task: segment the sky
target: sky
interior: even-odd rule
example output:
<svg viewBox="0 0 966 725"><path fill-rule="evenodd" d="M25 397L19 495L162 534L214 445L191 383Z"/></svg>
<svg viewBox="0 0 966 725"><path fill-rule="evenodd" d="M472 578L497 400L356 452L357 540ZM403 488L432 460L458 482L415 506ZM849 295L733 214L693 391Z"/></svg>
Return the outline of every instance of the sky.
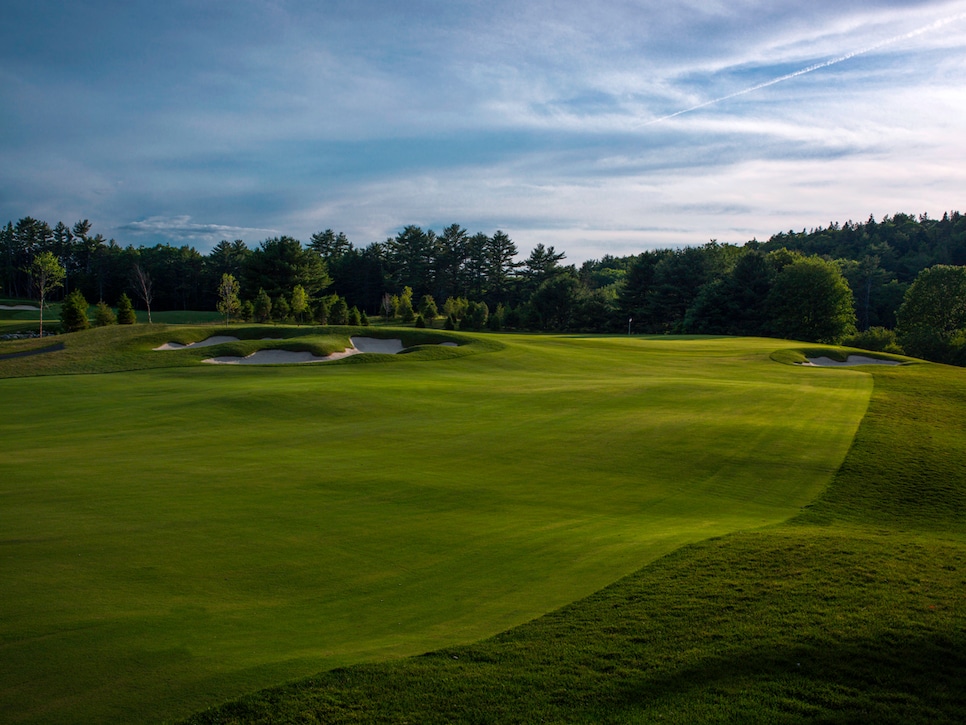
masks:
<svg viewBox="0 0 966 725"><path fill-rule="evenodd" d="M203 0L51 2L47 0L5 0L0 39L0 224L30 216L55 224L90 219L96 232L123 245L188 244L205 253L221 239L243 239L251 247L283 233L307 243L313 233L332 227L360 248L414 224L439 231L456 222L472 233L504 230L525 256L539 242L566 252L568 262L709 242L736 243L873 216L966 210L966 1L596 0L406 0Z"/></svg>

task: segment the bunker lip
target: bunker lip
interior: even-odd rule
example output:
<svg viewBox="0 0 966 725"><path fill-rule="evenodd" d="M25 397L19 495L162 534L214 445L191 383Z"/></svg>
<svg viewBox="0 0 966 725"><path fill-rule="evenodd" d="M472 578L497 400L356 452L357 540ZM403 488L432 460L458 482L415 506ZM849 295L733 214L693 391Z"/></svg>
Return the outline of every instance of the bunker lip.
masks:
<svg viewBox="0 0 966 725"><path fill-rule="evenodd" d="M891 360L880 358L875 358L859 355L849 355L845 361L840 361L824 356L812 358L807 358L805 362L797 363L800 365L814 367L848 367L864 365L900 365L902 361Z"/></svg>
<svg viewBox="0 0 966 725"><path fill-rule="evenodd" d="M156 351L175 350L189 348L195 348L208 347L228 342L234 342L239 341L239 337L227 336L216 336L210 337L202 341L185 344L174 342L168 342L152 349Z"/></svg>

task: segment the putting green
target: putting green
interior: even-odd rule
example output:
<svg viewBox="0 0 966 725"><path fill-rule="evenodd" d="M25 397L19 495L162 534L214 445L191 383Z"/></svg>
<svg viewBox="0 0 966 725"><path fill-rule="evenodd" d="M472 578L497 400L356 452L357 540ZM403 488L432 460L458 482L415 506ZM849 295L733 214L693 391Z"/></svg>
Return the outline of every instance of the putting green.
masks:
<svg viewBox="0 0 966 725"><path fill-rule="evenodd" d="M687 542L785 520L820 492L842 460L870 398L871 376L852 370L804 369L772 362L775 340L500 336L505 348L495 353L429 361L401 357L392 363L259 368L184 367L104 375L74 375L0 380L0 476L3 595L0 600L0 709L9 722L164 721L259 688L342 664L416 653L493 634L588 594Z"/></svg>

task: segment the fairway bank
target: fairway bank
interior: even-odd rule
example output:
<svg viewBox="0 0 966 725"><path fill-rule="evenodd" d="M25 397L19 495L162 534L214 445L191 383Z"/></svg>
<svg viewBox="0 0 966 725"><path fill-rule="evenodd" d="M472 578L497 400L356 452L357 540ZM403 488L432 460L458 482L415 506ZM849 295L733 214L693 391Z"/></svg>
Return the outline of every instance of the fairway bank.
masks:
<svg viewBox="0 0 966 725"><path fill-rule="evenodd" d="M0 708L14 722L160 721L176 718L249 691L339 665L380 660L478 640L579 599L689 542L784 521L817 496L840 464L868 402L872 379L863 371L821 375L771 361L775 340L464 335L460 348L439 348L431 338L413 354L385 356L390 363L231 369L195 365L104 375L58 375L0 380L0 433L19 444L0 460L6 591L0 606L3 669L0 675ZM154 331L124 359L129 363L205 355L204 351L153 352L151 348L171 339L170 328ZM494 353L472 355L477 343ZM227 345L263 344L245 339Z"/></svg>

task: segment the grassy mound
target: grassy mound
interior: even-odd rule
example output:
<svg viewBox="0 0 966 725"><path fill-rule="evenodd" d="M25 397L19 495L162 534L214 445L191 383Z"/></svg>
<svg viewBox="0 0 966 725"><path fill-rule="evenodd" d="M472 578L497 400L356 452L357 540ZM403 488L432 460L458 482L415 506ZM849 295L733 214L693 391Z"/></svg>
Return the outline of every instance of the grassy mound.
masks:
<svg viewBox="0 0 966 725"><path fill-rule="evenodd" d="M848 456L824 495L793 521L758 532L739 533L686 546L592 596L489 640L401 661L336 670L281 688L266 691L191 719L191 723L350 722L588 722L736 722L789 723L808 722L957 723L966 720L966 463L966 377L961 370L932 365L918 365L901 369L876 369L874 396Z"/></svg>
<svg viewBox="0 0 966 725"><path fill-rule="evenodd" d="M414 355L413 360L447 359L500 349L500 344L487 338L474 339L458 333L409 329L352 327L274 326L254 325L225 327L154 324L130 326L108 326L50 338L21 340L0 343L0 379L26 376L116 372L193 366L208 358L220 355L244 357L258 350L280 349L296 352L308 351L320 357L351 347L350 337L357 335L401 339ZM158 351L154 349L168 342L184 344L202 341L215 336L232 336L240 339L208 347ZM392 362L391 356L363 355L352 362ZM438 347L441 342L457 342L459 347ZM347 360L325 362L329 365L346 364Z"/></svg>
<svg viewBox="0 0 966 725"><path fill-rule="evenodd" d="M816 498L840 466L868 403L873 380L866 372L803 369L770 361L774 340L494 336L459 335L460 348L419 347L439 340L379 330L418 349L373 366L361 355L328 365L224 369L197 362L219 349L152 351L164 341L201 339L221 331L157 326L93 330L62 337L65 349L0 363L0 433L9 443L0 464L4 596L0 598L0 711L9 722L167 721L264 687L337 667L439 650L438 665L471 663L466 653L498 642L451 650L510 629L588 595L689 544L786 521ZM580 680L579 646L523 629L510 632L537 656L561 663L526 702L506 699L525 721L530 706L555 701L553 678L567 671ZM338 671L325 678L370 676L387 710L365 716L404 719L410 705L391 706L392 673L434 662L433 656ZM491 704L471 689L447 711L456 719L484 718ZM354 334L350 329L289 328L289 343L330 344L321 338ZM337 709L320 711L320 720L337 719L361 706L351 695L321 696ZM429 675L412 696L429 708L444 688ZM242 343L257 344L276 329L257 327ZM512 665L490 683L529 674ZM269 695L257 700L265 718L275 718ZM309 714L321 706L316 698L303 704Z"/></svg>

